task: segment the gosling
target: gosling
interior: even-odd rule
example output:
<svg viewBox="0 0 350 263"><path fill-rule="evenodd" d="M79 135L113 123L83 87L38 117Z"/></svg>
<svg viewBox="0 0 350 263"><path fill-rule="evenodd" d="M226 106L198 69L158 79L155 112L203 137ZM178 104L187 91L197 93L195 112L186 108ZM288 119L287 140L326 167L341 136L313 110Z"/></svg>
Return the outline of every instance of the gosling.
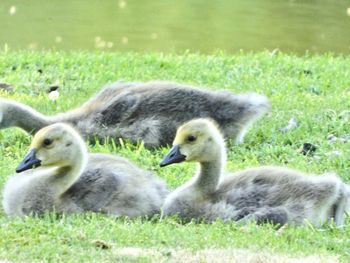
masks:
<svg viewBox="0 0 350 263"><path fill-rule="evenodd" d="M133 82L129 83L119 82L106 87L93 98L79 108L66 113L62 113L55 116L46 116L25 105L10 100L0 99L0 129L16 126L23 129L29 133L34 133L48 125L59 122L69 123L78 129L84 138L92 141L96 139L103 142L106 137L113 139L118 143L120 137L135 143L143 141L146 147L151 148L161 146L170 145L179 125L194 118L205 117L216 119L226 137L233 139L240 143L251 124L266 112L269 107L269 103L266 97L254 93L239 95L226 91L213 92L184 85L168 82L149 82L143 83Z"/></svg>
<svg viewBox="0 0 350 263"><path fill-rule="evenodd" d="M178 128L173 144L173 148L160 164L162 167L173 163L188 162L198 162L199 166L196 176L170 194L166 199L162 209L165 215L177 215L186 222L193 219L209 222L217 219L238 221L242 223L253 221L260 223L268 222L281 225L288 223L299 225L308 221L318 227L331 219L340 227L344 221L344 214L350 207L349 203L350 193L349 188L335 174L327 174L323 176L315 176L307 175L297 171L280 167L262 167L249 169L226 175L223 171L226 161L225 143L223 137L215 123L206 119L196 119L186 123Z"/></svg>
<svg viewBox="0 0 350 263"><path fill-rule="evenodd" d="M81 137L73 128L66 124L58 123L39 130L35 135L32 141L29 152L15 171L19 174L10 178L6 184L3 193L3 207L8 216L39 215L46 212L67 213L81 213L87 211L105 213L120 216L136 217L141 216L151 216L159 212L165 198L168 193L164 183L148 172L141 169L122 157L104 154L89 154Z"/></svg>

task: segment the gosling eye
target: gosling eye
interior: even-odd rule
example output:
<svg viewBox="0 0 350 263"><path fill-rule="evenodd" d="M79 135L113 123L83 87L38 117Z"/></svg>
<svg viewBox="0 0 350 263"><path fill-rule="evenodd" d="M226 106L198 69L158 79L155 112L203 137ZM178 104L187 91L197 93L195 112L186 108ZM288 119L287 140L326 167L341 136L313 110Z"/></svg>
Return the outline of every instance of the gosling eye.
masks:
<svg viewBox="0 0 350 263"><path fill-rule="evenodd" d="M191 135L190 134L187 138L188 143L189 142L193 142L196 141L197 138L195 137L197 136Z"/></svg>
<svg viewBox="0 0 350 263"><path fill-rule="evenodd" d="M43 145L46 146L50 146L53 142L53 140L46 138L45 140L44 138Z"/></svg>

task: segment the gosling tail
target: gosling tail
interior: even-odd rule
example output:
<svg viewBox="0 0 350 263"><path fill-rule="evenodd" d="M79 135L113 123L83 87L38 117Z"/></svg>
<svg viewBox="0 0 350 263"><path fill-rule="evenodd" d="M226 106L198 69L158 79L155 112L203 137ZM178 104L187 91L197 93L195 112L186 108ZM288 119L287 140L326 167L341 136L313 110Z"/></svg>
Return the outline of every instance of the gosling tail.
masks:
<svg viewBox="0 0 350 263"><path fill-rule="evenodd" d="M266 96L255 93L247 93L249 94L239 95L241 96L242 108L243 111L241 125L241 129L237 137L236 142L238 144L242 143L244 137L246 133L250 127L254 122L265 114L270 108L270 103L267 97Z"/></svg>

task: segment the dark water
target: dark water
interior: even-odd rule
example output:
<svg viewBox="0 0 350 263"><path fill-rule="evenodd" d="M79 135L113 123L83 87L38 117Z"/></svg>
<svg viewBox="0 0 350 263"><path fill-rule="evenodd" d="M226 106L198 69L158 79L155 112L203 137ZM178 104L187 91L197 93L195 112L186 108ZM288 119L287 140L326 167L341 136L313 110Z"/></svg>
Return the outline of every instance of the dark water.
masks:
<svg viewBox="0 0 350 263"><path fill-rule="evenodd" d="M243 0L239 1L229 0L72 0L24 0L20 1L0 0L0 44L1 48L5 45L13 49L22 48L40 49L53 47L66 50L89 49L97 49L119 51L145 51L180 52L187 50L194 52L211 53L217 50L224 50L233 54L241 49L248 51L272 50L278 48L283 51L301 54L307 50L319 53L328 51L350 54L350 0Z"/></svg>

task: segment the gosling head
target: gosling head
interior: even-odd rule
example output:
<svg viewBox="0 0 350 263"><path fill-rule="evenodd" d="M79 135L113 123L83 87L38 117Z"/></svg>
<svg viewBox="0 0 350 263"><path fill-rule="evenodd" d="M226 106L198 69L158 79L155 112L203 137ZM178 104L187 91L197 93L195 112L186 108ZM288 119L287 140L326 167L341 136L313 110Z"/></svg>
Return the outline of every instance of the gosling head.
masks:
<svg viewBox="0 0 350 263"><path fill-rule="evenodd" d="M173 147L160 164L161 168L173 163L177 163L186 161L189 162L198 162L203 163L215 161L219 158L225 158L225 145L223 137L214 121L207 119L196 119L188 122L178 128L175 138L173 142Z"/></svg>
<svg viewBox="0 0 350 263"><path fill-rule="evenodd" d="M31 143L30 150L19 165L16 170L17 173L40 166L45 167L67 167L72 166L79 161L78 158L82 158L85 156L78 156L86 154L86 147L80 135L69 125L61 123L57 123L43 128L36 133Z"/></svg>
<svg viewBox="0 0 350 263"><path fill-rule="evenodd" d="M19 125L20 119L25 119L29 116L28 115L27 113L31 113L35 114L35 112L29 107L18 102L6 99L0 98L0 130L3 129L13 127Z"/></svg>

